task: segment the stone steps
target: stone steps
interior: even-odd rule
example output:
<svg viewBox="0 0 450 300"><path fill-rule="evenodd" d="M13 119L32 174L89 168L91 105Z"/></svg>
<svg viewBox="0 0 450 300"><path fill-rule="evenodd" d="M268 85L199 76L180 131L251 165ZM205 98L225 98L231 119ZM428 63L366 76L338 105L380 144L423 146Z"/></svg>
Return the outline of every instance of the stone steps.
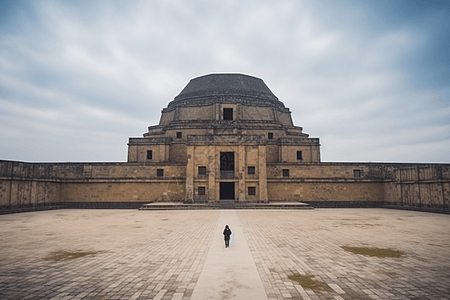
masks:
<svg viewBox="0 0 450 300"><path fill-rule="evenodd" d="M241 202L230 200L222 200L217 202L203 203L192 203L194 204L179 202L155 202L142 205L138 210L190 210L213 209L314 209L314 207L306 203L298 202L277 202L263 203Z"/></svg>
<svg viewBox="0 0 450 300"><path fill-rule="evenodd" d="M306 203L296 202L282 202L276 203L278 202L273 202L271 203L239 203L236 207L236 209L314 209L314 207Z"/></svg>

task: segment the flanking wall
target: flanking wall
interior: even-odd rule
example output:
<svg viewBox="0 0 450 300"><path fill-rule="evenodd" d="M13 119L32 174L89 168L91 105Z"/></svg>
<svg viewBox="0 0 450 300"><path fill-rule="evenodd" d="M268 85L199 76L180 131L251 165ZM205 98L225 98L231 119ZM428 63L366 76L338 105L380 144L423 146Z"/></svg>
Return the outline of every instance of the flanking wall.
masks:
<svg viewBox="0 0 450 300"><path fill-rule="evenodd" d="M273 163L267 164L267 171L268 197L269 201L301 201L324 207L369 206L394 206L408 208L417 208L450 211L450 164L409 164L387 163L337 163L294 164L286 163Z"/></svg>
<svg viewBox="0 0 450 300"><path fill-rule="evenodd" d="M31 163L0 160L0 210L6 210L14 208L59 205L71 207L137 207L144 203L156 201L184 201L186 196L186 163ZM317 206L371 206L386 205L427 210L450 211L450 164L404 164L372 163L314 163L310 164L288 163L267 163L267 196L269 201L300 201L309 202ZM257 201L257 197L248 197L247 201Z"/></svg>
<svg viewBox="0 0 450 300"><path fill-rule="evenodd" d="M391 167L395 176L395 180L385 184L385 203L406 207L418 207L431 208L450 211L450 164L435 165L415 164L402 164L395 168Z"/></svg>
<svg viewBox="0 0 450 300"><path fill-rule="evenodd" d="M5 209L18 207L52 205L60 203L60 197L59 192L60 186L60 182L53 174L51 164L39 164L8 161L0 161L0 208Z"/></svg>
<svg viewBox="0 0 450 300"><path fill-rule="evenodd" d="M185 196L185 164L163 163L140 164L126 163L30 163L0 160L0 210L28 207L63 205L71 207L137 207L141 204L156 201L183 201ZM97 205L103 203L108 205Z"/></svg>

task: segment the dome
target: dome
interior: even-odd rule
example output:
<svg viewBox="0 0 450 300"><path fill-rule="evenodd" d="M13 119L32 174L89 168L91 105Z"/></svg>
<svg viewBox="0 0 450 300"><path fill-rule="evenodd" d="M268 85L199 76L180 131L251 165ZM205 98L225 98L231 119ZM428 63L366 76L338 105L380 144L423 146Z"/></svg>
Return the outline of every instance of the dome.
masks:
<svg viewBox="0 0 450 300"><path fill-rule="evenodd" d="M211 104L211 102L238 102L251 105L254 104L265 106L274 106L280 109L285 109L284 105L271 91L267 86L262 79L243 74L210 74L191 79L185 88L175 97L173 101L169 103L167 108L170 110L182 106L194 106Z"/></svg>

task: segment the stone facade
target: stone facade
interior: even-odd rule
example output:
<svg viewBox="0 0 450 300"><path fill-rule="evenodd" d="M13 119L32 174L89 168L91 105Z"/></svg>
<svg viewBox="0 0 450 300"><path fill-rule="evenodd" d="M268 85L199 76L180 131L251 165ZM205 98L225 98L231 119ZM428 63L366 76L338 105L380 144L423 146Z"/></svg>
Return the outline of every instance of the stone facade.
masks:
<svg viewBox="0 0 450 300"><path fill-rule="evenodd" d="M319 139L311 138L292 122L290 110L274 95L261 79L241 74L212 74L192 79L188 84L162 112L159 124L148 128L148 132L142 138L129 138L127 163L30 163L7 161L0 161L0 209L19 207L60 204L77 207L90 206L135 207L143 203L158 201L183 201L189 203L212 202L227 200L246 202L300 201L312 203L316 206L371 206L390 205L407 207L428 208L448 211L450 195L450 164L325 163L320 161L320 148Z"/></svg>
<svg viewBox="0 0 450 300"><path fill-rule="evenodd" d="M274 95L261 79L241 74L212 74L193 79L167 107L163 110L159 125L151 126L143 138L130 138L129 145L128 162L133 163L180 162L186 164L186 195L185 200L189 202L229 200L264 202L268 202L267 163L282 163L305 164L320 162L320 147L318 139L309 138L307 134L303 133L301 127L294 126L289 109Z"/></svg>

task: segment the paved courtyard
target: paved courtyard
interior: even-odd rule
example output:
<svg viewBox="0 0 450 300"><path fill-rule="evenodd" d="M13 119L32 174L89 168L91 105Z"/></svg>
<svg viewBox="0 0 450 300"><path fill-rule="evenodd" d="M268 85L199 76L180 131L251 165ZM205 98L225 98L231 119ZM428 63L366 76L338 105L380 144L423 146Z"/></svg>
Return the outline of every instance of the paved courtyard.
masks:
<svg viewBox="0 0 450 300"><path fill-rule="evenodd" d="M312 210L216 210L182 211L92 210L62 210L0 215L0 299L317 299L450 299L450 215L383 209L316 209ZM357 246L387 248L404 251L405 255L399 258L368 257L344 251L343 246ZM304 288L287 277L293 274L312 275L314 279L324 283L322 288L315 290ZM55 251L81 251L94 253L83 257L59 261L54 258ZM225 249L221 233L227 223L234 233L231 247Z"/></svg>

